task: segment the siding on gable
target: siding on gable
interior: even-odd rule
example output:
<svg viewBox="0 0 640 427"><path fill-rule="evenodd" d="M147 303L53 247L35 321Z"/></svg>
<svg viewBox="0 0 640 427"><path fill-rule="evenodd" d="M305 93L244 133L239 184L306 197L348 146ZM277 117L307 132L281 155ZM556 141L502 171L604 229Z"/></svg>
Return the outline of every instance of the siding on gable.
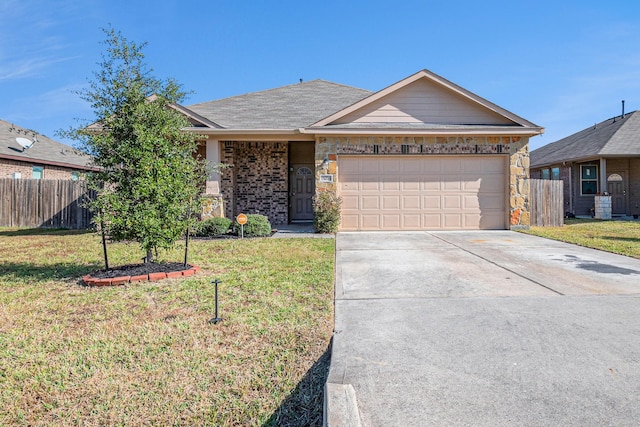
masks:
<svg viewBox="0 0 640 427"><path fill-rule="evenodd" d="M483 124L506 125L514 123L501 115L485 108L445 88L423 79L415 82L368 105L359 110L355 111L336 121L335 124L358 123L421 123L444 124Z"/></svg>

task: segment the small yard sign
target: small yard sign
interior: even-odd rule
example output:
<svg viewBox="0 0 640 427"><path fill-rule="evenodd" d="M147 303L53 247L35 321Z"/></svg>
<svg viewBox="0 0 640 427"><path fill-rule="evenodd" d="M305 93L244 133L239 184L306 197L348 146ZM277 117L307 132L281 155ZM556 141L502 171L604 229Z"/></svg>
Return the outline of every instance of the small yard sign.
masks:
<svg viewBox="0 0 640 427"><path fill-rule="evenodd" d="M238 224L242 225L246 224L248 219L246 214L245 214L242 213L237 216L236 220Z"/></svg>
<svg viewBox="0 0 640 427"><path fill-rule="evenodd" d="M247 223L248 219L246 214L240 213L236 218L237 223L240 224L241 228L241 237L243 240L244 236L244 225Z"/></svg>

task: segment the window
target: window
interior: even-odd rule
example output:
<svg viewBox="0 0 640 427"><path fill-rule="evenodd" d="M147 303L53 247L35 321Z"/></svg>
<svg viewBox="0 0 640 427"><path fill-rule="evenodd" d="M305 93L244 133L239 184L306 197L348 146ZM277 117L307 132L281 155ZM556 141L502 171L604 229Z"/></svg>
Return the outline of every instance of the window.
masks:
<svg viewBox="0 0 640 427"><path fill-rule="evenodd" d="M581 185L581 195L595 195L598 191L598 170L597 165L580 165L581 173L580 177Z"/></svg>
<svg viewBox="0 0 640 427"><path fill-rule="evenodd" d="M75 171L74 170L71 174L71 179L72 181L76 181L78 180L80 175L79 176L79 172Z"/></svg>
<svg viewBox="0 0 640 427"><path fill-rule="evenodd" d="M541 179L545 179L546 180L550 179L550 173L549 169L542 169L541 172Z"/></svg>
<svg viewBox="0 0 640 427"><path fill-rule="evenodd" d="M559 180L560 178L560 171L559 167L555 167L550 169L546 168L547 169L541 169L541 179L550 180L548 179L555 180Z"/></svg>
<svg viewBox="0 0 640 427"><path fill-rule="evenodd" d="M44 168L43 167L33 166L32 169L32 178L35 179L43 179Z"/></svg>

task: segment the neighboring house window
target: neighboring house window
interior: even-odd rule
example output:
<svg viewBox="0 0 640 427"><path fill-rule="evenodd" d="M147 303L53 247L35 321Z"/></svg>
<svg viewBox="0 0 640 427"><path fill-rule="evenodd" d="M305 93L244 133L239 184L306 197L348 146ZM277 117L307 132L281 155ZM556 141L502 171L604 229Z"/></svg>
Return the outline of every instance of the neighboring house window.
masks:
<svg viewBox="0 0 640 427"><path fill-rule="evenodd" d="M549 168L544 169L541 169L541 179L550 180L548 179L555 180L559 180L560 178L560 171L559 167L548 169Z"/></svg>
<svg viewBox="0 0 640 427"><path fill-rule="evenodd" d="M73 181L77 181L79 178L79 172L75 171L74 170L71 174L71 180Z"/></svg>
<svg viewBox="0 0 640 427"><path fill-rule="evenodd" d="M581 165L581 195L595 195L598 191L598 174L597 165Z"/></svg>
<svg viewBox="0 0 640 427"><path fill-rule="evenodd" d="M44 168L43 167L33 166L32 169L32 178L35 179L43 179Z"/></svg>

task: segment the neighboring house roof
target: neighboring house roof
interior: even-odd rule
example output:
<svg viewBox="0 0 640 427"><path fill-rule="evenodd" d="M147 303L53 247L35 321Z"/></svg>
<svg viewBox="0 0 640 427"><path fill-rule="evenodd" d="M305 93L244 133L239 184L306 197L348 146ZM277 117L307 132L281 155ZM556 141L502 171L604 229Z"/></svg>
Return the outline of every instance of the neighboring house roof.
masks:
<svg viewBox="0 0 640 427"><path fill-rule="evenodd" d="M188 109L226 129L234 130L279 129L288 130L306 127L370 95L373 92L322 80L314 80L263 91L187 106Z"/></svg>
<svg viewBox="0 0 640 427"><path fill-rule="evenodd" d="M640 156L640 111L635 111L606 120L567 137L534 150L530 154L531 168L571 161L580 161L603 157Z"/></svg>
<svg viewBox="0 0 640 427"><path fill-rule="evenodd" d="M0 120L0 158L8 159L18 161L87 170L92 169L90 156L76 150L71 147L51 139L34 131L29 130L12 124L4 120ZM17 142L16 138L23 138L31 141L35 141L29 148L25 149Z"/></svg>

